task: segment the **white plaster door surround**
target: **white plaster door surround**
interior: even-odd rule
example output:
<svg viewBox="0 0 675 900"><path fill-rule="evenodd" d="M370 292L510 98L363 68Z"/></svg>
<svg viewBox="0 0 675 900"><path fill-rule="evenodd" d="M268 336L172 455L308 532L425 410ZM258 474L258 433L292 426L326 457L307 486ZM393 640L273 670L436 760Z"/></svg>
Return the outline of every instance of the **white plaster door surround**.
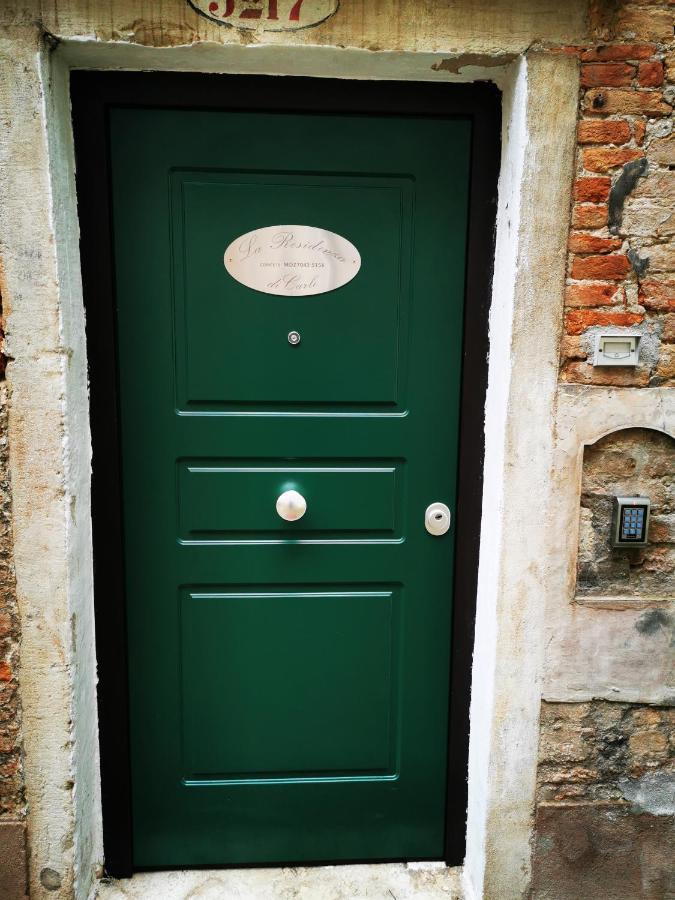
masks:
<svg viewBox="0 0 675 900"><path fill-rule="evenodd" d="M527 895L530 878L530 841L532 836L544 645L545 596L556 588L560 543L550 540L556 532L556 484L551 480L558 364L577 113L578 73L575 60L531 52L504 94L504 146L500 184L496 257L490 327L489 385L486 406L486 456L471 710L467 842L464 882L468 898L519 898Z"/></svg>
<svg viewBox="0 0 675 900"><path fill-rule="evenodd" d="M12 393L10 433L17 580L23 624L22 685L31 854L30 875L32 897L87 897L102 859L97 733L89 485L90 453L84 323L79 266L72 138L68 110L68 68L146 68L446 80L496 79L504 91L504 123L486 427L486 457L471 734L466 892L489 899L519 897L527 890L542 668L543 606L540 601L558 561L543 557L550 520L553 421L578 82L575 60L533 52L502 66L476 67L457 77L438 67L443 58L434 52L382 53L337 48L262 46L249 53L244 46L149 49L131 45L68 39L51 55L33 25L14 31L0 43L3 62L1 101L8 126L0 150L0 224L2 231L3 292L8 302L8 378ZM540 526L514 535L514 525L535 520Z"/></svg>

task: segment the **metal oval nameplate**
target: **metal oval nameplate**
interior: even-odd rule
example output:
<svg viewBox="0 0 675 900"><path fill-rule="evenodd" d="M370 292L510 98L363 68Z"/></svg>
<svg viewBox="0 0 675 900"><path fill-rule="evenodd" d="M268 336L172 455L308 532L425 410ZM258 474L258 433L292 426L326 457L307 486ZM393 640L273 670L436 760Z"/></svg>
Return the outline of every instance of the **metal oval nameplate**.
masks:
<svg viewBox="0 0 675 900"><path fill-rule="evenodd" d="M306 296L322 294L343 286L354 278L361 266L361 257L355 246L345 238L337 234L317 227L302 225L275 225L254 230L238 237L227 247L224 257L225 268L232 277L243 285L261 292L282 296Z"/></svg>
<svg viewBox="0 0 675 900"><path fill-rule="evenodd" d="M216 0L186 0L191 8L200 15L216 23L240 29L263 31L289 31L307 28L321 24L336 13L340 0Z"/></svg>

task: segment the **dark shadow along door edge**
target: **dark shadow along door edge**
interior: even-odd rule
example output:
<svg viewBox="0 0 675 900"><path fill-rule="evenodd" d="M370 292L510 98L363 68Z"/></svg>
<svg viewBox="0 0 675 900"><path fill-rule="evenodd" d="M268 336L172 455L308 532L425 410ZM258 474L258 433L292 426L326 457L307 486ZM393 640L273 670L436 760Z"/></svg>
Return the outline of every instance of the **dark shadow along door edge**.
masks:
<svg viewBox="0 0 675 900"><path fill-rule="evenodd" d="M74 72L70 75L76 162L76 178L90 385L90 415L93 453L92 494L94 588L105 869L108 875L125 878L133 873L128 699L117 377L117 354L111 221L108 110L114 106L131 107L305 112L420 115L471 119L472 140L459 443L458 493L454 529L456 551L451 667L445 857L447 865L461 865L465 852L470 691L481 514L484 447L484 409L487 384L488 318L492 281L500 149L501 95L495 86L485 82L469 85L380 81L358 82L358 91L350 80L168 73Z"/></svg>

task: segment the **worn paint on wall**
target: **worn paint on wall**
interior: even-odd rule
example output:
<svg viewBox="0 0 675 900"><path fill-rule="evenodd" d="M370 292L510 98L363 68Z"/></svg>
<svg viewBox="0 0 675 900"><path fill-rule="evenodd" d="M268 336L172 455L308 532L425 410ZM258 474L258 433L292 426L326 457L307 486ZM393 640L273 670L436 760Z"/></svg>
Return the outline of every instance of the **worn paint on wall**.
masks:
<svg viewBox="0 0 675 900"><path fill-rule="evenodd" d="M30 25L37 20L49 32L57 36L91 38L101 41L127 41L155 47L185 45L201 42L305 43L341 47L357 47L373 51L394 50L500 53L507 51L522 52L537 40L570 43L584 38L587 27L585 0L573 0L564 4L551 0L472 0L468 2L440 2L425 0L343 0L337 12L319 27L281 34L266 31L263 36L223 27L201 16L184 0L165 0L161 3L138 3L133 0L108 0L102 3L83 0L34 0L15 4L10 1L0 9L0 24Z"/></svg>
<svg viewBox="0 0 675 900"><path fill-rule="evenodd" d="M567 222L556 210L569 208L576 113L577 68L575 61L533 51L518 67L518 81L508 95L505 150L502 163L496 269L490 323L491 347L486 416L486 452L471 718L468 825L470 840L483 845L466 859L469 884L491 899L523 896L528 889L531 823L534 795L543 645L540 638L545 610L542 600L556 567L548 551L548 528L555 506L550 473L557 374L557 345L565 269ZM513 766L513 747L517 747L519 766ZM537 373L535 390L531 373Z"/></svg>
<svg viewBox="0 0 675 900"><path fill-rule="evenodd" d="M75 661L74 644L78 629L73 586L88 570L88 557L73 560L69 555L71 519L77 512L70 486L79 479L86 491L89 467L77 465L78 440L67 440L63 407L68 403L67 378L78 358L64 342L65 326L69 313L58 303L74 272L57 268L54 210L40 68L42 43L35 28L0 33L0 115L4 124L0 152L0 232L2 239L3 304L6 315L7 382L10 388L9 423L14 565L22 634L19 679L21 694L32 896L71 896L77 871L74 803L88 798L85 785L75 784L73 759L80 717L72 715L77 694L72 690L82 665L87 670L87 646ZM86 393L79 402L86 419Z"/></svg>
<svg viewBox="0 0 675 900"><path fill-rule="evenodd" d="M246 0L187 0L189 6L202 16L223 26L250 31L291 31L314 27L323 23L336 12L339 6L338 0L267 0L263 3L259 0L253 0L253 4Z"/></svg>
<svg viewBox="0 0 675 900"><path fill-rule="evenodd" d="M9 476L9 450L7 428L7 386L0 375L0 897L22 898L26 890L26 861L25 828L26 807L23 774L21 722L21 708L18 679L20 630L13 562L13 541Z"/></svg>
<svg viewBox="0 0 675 900"><path fill-rule="evenodd" d="M25 800L23 788L21 749L21 708L18 683L20 628L13 563L13 540L11 514L11 499L9 477L9 448L7 430L7 384L0 379L0 821L12 818L23 818L25 811Z"/></svg>
<svg viewBox="0 0 675 900"><path fill-rule="evenodd" d="M556 577L543 600L546 606L545 637L546 655L543 676L543 698L554 701L577 701L599 698L629 702L667 703L675 696L675 674L672 644L675 619L666 608L674 602L661 597L655 601L669 616L663 627L650 631L642 626L652 601L626 597L620 604L584 597L575 602L577 557L579 544L580 502L584 448L593 445L605 435L632 427L656 429L675 435L675 394L669 387L644 390L567 385L559 388L557 401L556 440L552 477L557 485L555 523L550 537L548 553L552 555L560 548Z"/></svg>

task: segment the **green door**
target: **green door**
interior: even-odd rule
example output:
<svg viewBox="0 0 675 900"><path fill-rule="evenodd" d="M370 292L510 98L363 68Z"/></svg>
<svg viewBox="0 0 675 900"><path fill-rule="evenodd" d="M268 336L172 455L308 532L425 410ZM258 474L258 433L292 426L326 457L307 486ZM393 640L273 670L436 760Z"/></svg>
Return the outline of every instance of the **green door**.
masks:
<svg viewBox="0 0 675 900"><path fill-rule="evenodd" d="M130 687L134 865L148 867L439 857L443 855L454 531L434 537L425 529L425 509L436 500L455 507L458 417L470 124L467 120L426 117L116 109L110 112ZM349 282L323 294L279 296L249 287L228 274L224 250L241 236L282 222L329 230L351 242L360 255L361 267ZM288 522L275 511L278 496L293 489L306 498L306 514Z"/></svg>

